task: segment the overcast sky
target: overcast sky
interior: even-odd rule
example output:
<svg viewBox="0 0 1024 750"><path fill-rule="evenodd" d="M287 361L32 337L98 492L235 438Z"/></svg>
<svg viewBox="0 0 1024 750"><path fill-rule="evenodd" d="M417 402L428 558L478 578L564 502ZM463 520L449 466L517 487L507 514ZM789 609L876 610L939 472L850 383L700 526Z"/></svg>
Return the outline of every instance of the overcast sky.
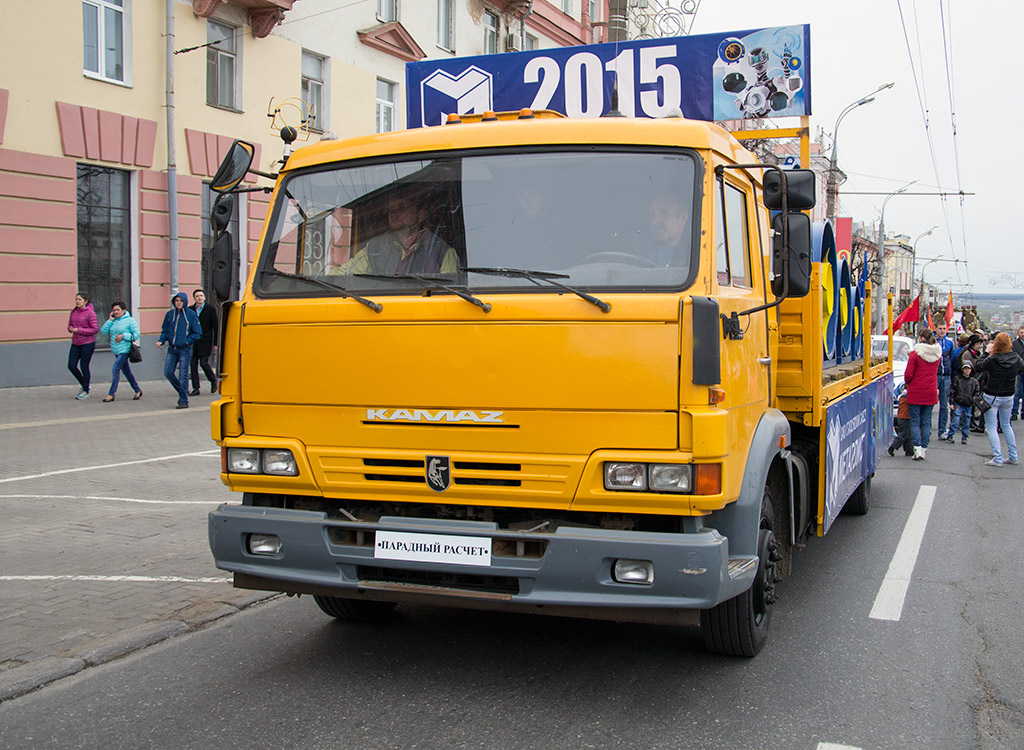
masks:
<svg viewBox="0 0 1024 750"><path fill-rule="evenodd" d="M1024 112L1024 46L1015 42L1024 23L1024 2L956 1L936 0L865 0L853 3L824 0L793 0L783 3L754 0L701 0L691 31L696 34L808 23L811 29L812 138L819 126L830 135L841 110L891 80L897 85L843 117L838 139L838 163L850 179L841 187L839 215L853 216L854 221L877 222L884 196L848 195L845 191L894 191L913 180L919 181L907 191L961 190L976 194L965 198L962 212L959 197L897 195L888 201L885 210L886 235L906 234L912 241L935 225L939 227L916 243L918 256L966 259L967 264L938 261L925 268L925 280L963 292L968 281L977 293L1024 290L1024 242L1019 231L1024 206L1011 204L1012 198L1024 196L1019 180L1022 150L1015 132ZM957 137L955 151L940 11L945 11ZM924 109L928 114L932 148L925 128ZM776 120L776 126L792 126L793 120Z"/></svg>

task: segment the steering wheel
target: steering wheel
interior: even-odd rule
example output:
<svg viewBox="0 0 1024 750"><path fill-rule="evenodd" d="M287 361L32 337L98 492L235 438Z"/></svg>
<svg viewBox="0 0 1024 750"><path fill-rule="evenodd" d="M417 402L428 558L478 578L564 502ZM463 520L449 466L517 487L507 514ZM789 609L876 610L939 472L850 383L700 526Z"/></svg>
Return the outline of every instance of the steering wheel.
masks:
<svg viewBox="0 0 1024 750"><path fill-rule="evenodd" d="M628 253L615 251L602 251L585 256L572 265L577 266L591 263L609 262L616 263L625 263L630 265L648 268L655 268L660 267L652 261L646 258Z"/></svg>

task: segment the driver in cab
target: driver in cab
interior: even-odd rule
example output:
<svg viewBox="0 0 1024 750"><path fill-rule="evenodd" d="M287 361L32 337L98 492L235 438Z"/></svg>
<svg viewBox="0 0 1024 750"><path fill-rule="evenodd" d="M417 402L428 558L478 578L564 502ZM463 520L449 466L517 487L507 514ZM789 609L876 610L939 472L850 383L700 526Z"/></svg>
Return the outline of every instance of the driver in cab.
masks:
<svg viewBox="0 0 1024 750"><path fill-rule="evenodd" d="M680 196L669 194L656 197L650 204L649 209L650 227L654 244L640 255L658 267L678 266L683 263L688 253L689 213Z"/></svg>
<svg viewBox="0 0 1024 750"><path fill-rule="evenodd" d="M372 238L347 262L328 271L328 275L353 274L396 275L414 274L455 273L458 267L457 253L426 225L428 211L409 194L394 194L388 198L387 208L388 230Z"/></svg>

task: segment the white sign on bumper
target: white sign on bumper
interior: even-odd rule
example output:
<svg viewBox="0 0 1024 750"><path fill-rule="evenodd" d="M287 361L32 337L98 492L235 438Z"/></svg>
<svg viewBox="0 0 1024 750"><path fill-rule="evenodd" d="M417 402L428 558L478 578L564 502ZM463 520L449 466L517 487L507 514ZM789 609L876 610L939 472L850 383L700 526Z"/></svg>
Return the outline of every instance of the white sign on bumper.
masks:
<svg viewBox="0 0 1024 750"><path fill-rule="evenodd" d="M377 531L375 535L375 545L374 558L380 559L480 566L489 566L491 562L491 539L487 537L473 537L387 531Z"/></svg>

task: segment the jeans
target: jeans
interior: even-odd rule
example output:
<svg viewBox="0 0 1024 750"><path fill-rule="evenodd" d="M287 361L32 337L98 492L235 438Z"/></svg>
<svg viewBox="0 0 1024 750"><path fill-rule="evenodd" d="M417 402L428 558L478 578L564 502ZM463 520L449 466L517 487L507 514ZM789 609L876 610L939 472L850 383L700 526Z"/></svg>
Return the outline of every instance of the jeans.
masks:
<svg viewBox="0 0 1024 750"><path fill-rule="evenodd" d="M939 397L938 432L940 436L945 435L949 416L949 398L951 383L951 377L948 375L941 375L937 377Z"/></svg>
<svg viewBox="0 0 1024 750"><path fill-rule="evenodd" d="M116 355L113 363L111 384L108 395L115 396L118 387L121 372L123 371L133 390L138 394L141 390L131 370L129 362L129 352Z"/></svg>
<svg viewBox="0 0 1024 750"><path fill-rule="evenodd" d="M1011 415L1016 416L1020 416L1024 415L1024 387L1024 374L1018 374L1016 380L1016 386L1011 409Z"/></svg>
<svg viewBox="0 0 1024 750"><path fill-rule="evenodd" d="M68 361L68 369L78 382L85 393L89 393L91 380L90 363L95 347L95 342L78 345L72 344L70 347Z"/></svg>
<svg viewBox="0 0 1024 750"><path fill-rule="evenodd" d="M997 430L997 417L1007 443L1007 457L1010 462L1017 462L1018 456L1015 435L1009 421L1010 413L1013 401L1013 396L996 397L989 394L984 394L985 401L993 406L984 415L987 434L993 451L993 460L997 463L1002 464L1004 459L1000 449L1000 442Z"/></svg>
<svg viewBox="0 0 1024 750"><path fill-rule="evenodd" d="M923 448L927 448L929 443L932 412L935 405L923 405L909 404L911 436L914 446L918 446Z"/></svg>
<svg viewBox="0 0 1024 750"><path fill-rule="evenodd" d="M182 346L178 347L168 344L164 367L164 374L167 380L178 393L178 404L188 404L189 378L189 367L192 351L192 346ZM175 370L179 371L176 376Z"/></svg>
<svg viewBox="0 0 1024 750"><path fill-rule="evenodd" d="M953 411L949 427L949 435L953 436L959 428L964 439L968 437L973 407L954 404Z"/></svg>
<svg viewBox="0 0 1024 750"><path fill-rule="evenodd" d="M194 347L191 362L191 380L194 388L198 389L200 385L199 372L200 366L211 384L216 384L217 380L216 372L210 364L210 355L202 356L196 355Z"/></svg>

